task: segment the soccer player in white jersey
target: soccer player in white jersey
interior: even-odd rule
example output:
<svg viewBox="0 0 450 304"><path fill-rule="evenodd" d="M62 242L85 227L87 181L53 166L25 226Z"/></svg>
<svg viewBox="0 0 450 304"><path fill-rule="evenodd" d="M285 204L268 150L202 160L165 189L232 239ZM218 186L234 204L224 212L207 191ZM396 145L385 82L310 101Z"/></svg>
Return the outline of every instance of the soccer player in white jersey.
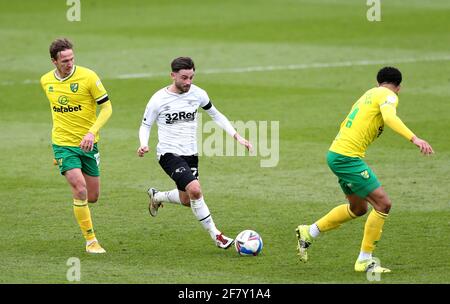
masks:
<svg viewBox="0 0 450 304"><path fill-rule="evenodd" d="M160 165L176 184L177 188L165 192L161 192L152 187L147 191L150 198L149 209L151 216L156 216L159 208L164 203L171 203L191 207L194 214L219 248L227 249L233 244L234 240L224 235L216 228L208 207L205 202L200 184L198 180L197 123L197 114L199 106L205 110L218 125L248 149L252 149L251 143L239 135L225 116L216 109L209 99L208 94L202 89L192 84L195 72L195 66L193 60L188 57L180 57L173 60L171 64L172 71L171 76L173 81L171 85L161 89L152 96L146 107L139 133L140 146L137 151L138 156L142 157L149 151L148 142L152 125L156 121L158 128L158 136L157 155Z"/></svg>

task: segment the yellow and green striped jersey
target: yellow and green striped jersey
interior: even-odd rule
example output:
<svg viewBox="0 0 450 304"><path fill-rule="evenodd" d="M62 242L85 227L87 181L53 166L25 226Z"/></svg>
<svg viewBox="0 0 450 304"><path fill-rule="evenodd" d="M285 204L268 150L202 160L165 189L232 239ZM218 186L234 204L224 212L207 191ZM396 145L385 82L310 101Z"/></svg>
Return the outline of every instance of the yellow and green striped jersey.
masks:
<svg viewBox="0 0 450 304"><path fill-rule="evenodd" d="M53 70L43 75L40 80L43 89L50 103L53 123L52 134L52 142L57 145L64 146L79 146L82 139L88 132L97 119L96 112L97 104L101 104L109 100L107 93L96 73L90 69L79 66L74 66L72 73L62 80L56 74L56 70ZM99 134L96 135L95 143L99 140Z"/></svg>
<svg viewBox="0 0 450 304"><path fill-rule="evenodd" d="M341 124L340 130L329 149L329 150L346 156L363 158L368 147L383 131L384 123L382 112L382 107L387 106L394 107L394 112L398 104L398 96L392 91L384 87L377 87L369 90L360 98L356 102L352 107L351 111Z"/></svg>

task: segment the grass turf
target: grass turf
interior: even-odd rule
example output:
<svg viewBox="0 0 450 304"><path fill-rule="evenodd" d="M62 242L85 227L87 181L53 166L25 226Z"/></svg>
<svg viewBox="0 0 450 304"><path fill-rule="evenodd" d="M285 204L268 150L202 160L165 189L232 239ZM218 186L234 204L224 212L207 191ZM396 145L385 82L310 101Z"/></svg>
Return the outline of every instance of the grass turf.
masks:
<svg viewBox="0 0 450 304"><path fill-rule="evenodd" d="M375 74L384 62L398 66L404 74L398 114L411 129L432 144L437 154L423 158L414 146L388 129L369 149L366 159L377 174L393 201L393 206L376 254L394 273L382 276L381 283L449 283L449 208L450 156L448 106L450 78L448 16L450 6L447 1L415 1L382 3L382 22L368 22L365 17L368 7L360 1L240 1L215 2L205 1L127 1L82 1L81 22L68 22L65 17L67 6L62 1L42 1L0 2L0 37L0 83L1 169L0 174L1 245L0 283L66 283L67 261L69 257L81 258L81 283L368 283L365 275L352 271L361 241L364 219L353 220L338 230L325 234L311 247L309 264L300 264L296 257L294 228L301 223L311 223L345 200L335 178L326 166L325 154L343 119L356 99L375 84ZM164 190L173 188L173 184L156 162L153 149L143 160L136 157L137 132L146 103L154 91L169 83L169 63L175 56L192 55L197 65L196 84L207 90L215 105L233 121L280 121L279 164L272 168L260 168L261 157L200 157L200 174L204 195L218 228L232 236L245 229L254 229L263 236L265 248L257 258L241 258L233 250L218 250L187 208L167 204L155 219L148 216L146 189L151 185ZM77 64L92 68L100 75L113 103L113 116L101 132L102 191L99 203L91 207L97 236L109 253L100 257L84 254L84 243L72 213L70 189L52 164L50 113L48 103L38 83L39 76L51 69L47 48L52 39L66 35L74 41ZM264 71L240 72L230 69L258 67ZM129 76L150 72L148 77ZM152 130L151 147L157 142Z"/></svg>

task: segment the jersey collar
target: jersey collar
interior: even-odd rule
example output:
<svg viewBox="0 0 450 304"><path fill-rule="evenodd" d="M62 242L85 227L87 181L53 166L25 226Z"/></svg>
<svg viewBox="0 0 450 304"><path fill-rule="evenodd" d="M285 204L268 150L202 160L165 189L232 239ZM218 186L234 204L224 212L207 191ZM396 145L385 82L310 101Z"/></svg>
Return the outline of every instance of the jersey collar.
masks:
<svg viewBox="0 0 450 304"><path fill-rule="evenodd" d="M176 93L172 92L169 90L169 86L165 87L165 92L170 95L179 97L182 96L188 96L186 95L190 94L192 88L192 84L191 87L189 91L184 93Z"/></svg>
<svg viewBox="0 0 450 304"><path fill-rule="evenodd" d="M76 70L76 67L75 64L70 74L64 78L61 78L57 75L56 71L57 71L55 68L54 72L54 76L58 81L63 82L67 80L71 77L72 77Z"/></svg>

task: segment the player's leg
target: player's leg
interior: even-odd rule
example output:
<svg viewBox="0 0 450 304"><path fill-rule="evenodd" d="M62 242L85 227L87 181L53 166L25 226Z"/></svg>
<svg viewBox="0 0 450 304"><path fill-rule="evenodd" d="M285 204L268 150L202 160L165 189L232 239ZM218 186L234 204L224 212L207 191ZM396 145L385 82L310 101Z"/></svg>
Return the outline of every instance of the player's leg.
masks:
<svg viewBox="0 0 450 304"><path fill-rule="evenodd" d="M70 186L73 194L73 206L74 214L79 225L83 235L86 239L87 245L91 245L95 242L96 244L95 234L93 228L91 216L87 201L87 191L86 182L80 168L83 168L82 156L84 152L79 147L66 147L55 145L53 145L54 158L57 162L61 174L64 175ZM101 247L96 251L100 253L104 251Z"/></svg>
<svg viewBox="0 0 450 304"><path fill-rule="evenodd" d="M81 169L86 185L87 193L87 199L89 203L97 203L100 193L100 179L99 174L100 154L98 148L97 143L95 143L92 151L87 152L81 151L81 158L80 156L82 166Z"/></svg>
<svg viewBox="0 0 450 304"><path fill-rule="evenodd" d="M177 188L167 191L159 191L155 188L152 187L147 190L150 200L149 205L149 211L152 216L156 216L159 207L163 207L163 203L179 204L190 207L190 198L185 189L185 184L189 183L191 180L198 178L198 172L197 167L198 161L193 163L191 167L188 163L192 158L194 156L185 156L186 159L180 156L176 156L171 153L166 153L160 157L159 163L166 173L174 180L177 185ZM185 174L188 174L187 178L181 177ZM194 178L187 173L191 172Z"/></svg>
<svg viewBox="0 0 450 304"><path fill-rule="evenodd" d="M334 208L330 211L324 216L315 222L312 226L316 226L318 232L312 233L313 237L317 237L321 232L325 232L339 228L342 224L348 221L365 214L367 210L367 202L356 195L352 194L347 194L347 199L349 203L345 203L338 206Z"/></svg>
<svg viewBox="0 0 450 304"><path fill-rule="evenodd" d="M390 270L379 265L379 261L373 258L372 255L377 243L380 239L382 234L382 229L391 207L391 203L387 194L381 186L380 186L368 194L366 198L369 203L373 206L373 208L368 217L365 224L363 240L362 241L361 250L355 265L355 271L391 272Z"/></svg>
<svg viewBox="0 0 450 304"><path fill-rule="evenodd" d="M182 158L171 153L167 153L160 156L159 161L160 165L166 173L174 180L177 185L177 188L167 191L160 191L153 187L150 187L147 191L149 198L149 203L148 207L150 215L154 217L157 215L159 208L164 206L163 203L170 203L172 204L190 206L190 201L188 196L185 192L185 189L178 186L177 181L180 177L180 173L189 170L187 163Z"/></svg>
<svg viewBox="0 0 450 304"><path fill-rule="evenodd" d="M163 203L169 203L178 205L181 204L189 206L189 200L187 194L183 191L179 190L176 188L173 189L168 191L160 191L155 188L152 187L147 190L147 192L150 198L150 203L154 204L154 208L156 208L163 207ZM187 204L186 201L186 196L187 198Z"/></svg>
<svg viewBox="0 0 450 304"><path fill-rule="evenodd" d="M75 168L64 172L64 176L65 176L72 190L73 196L73 208L75 217L86 240L86 251L92 253L104 253L105 251L98 243L94 232L90 210L88 204L87 195L87 191L86 182L80 168Z"/></svg>
<svg viewBox="0 0 450 304"><path fill-rule="evenodd" d="M358 198L358 196L354 195L353 190L349 185L353 185L360 178L359 171L357 173L353 172L354 164L359 165L358 159L346 157L335 153L328 153L327 158L328 164L330 168L337 177L342 190L346 195L349 203L345 203L338 206L329 211L328 213L311 225L299 225L296 230L296 232L298 243L297 247L299 259L305 263L308 259L307 250L312 243L314 238L318 237L320 233L329 231L338 228L344 223L357 217L364 214L367 207L367 202L363 199Z"/></svg>
<svg viewBox="0 0 450 304"><path fill-rule="evenodd" d="M185 207L190 207L190 199L189 194L185 191L183 191L176 189L178 191L179 199L182 205L187 206Z"/></svg>
<svg viewBox="0 0 450 304"><path fill-rule="evenodd" d="M159 163L164 170L174 181L177 186L180 203L186 206L190 206L193 213L210 235L212 239L216 242L216 245L222 248L227 248L233 243L233 239L224 236L216 227L208 207L204 200L200 184L198 180L198 158L196 155L188 156L180 156L169 153L166 153L160 157ZM164 201L164 197L158 199L159 202ZM150 208L150 212L152 215L152 208Z"/></svg>
<svg viewBox="0 0 450 304"><path fill-rule="evenodd" d="M96 203L98 200L100 192L100 177L98 176L91 176L84 173L83 174L86 183L87 195L87 199L89 203Z"/></svg>
<svg viewBox="0 0 450 304"><path fill-rule="evenodd" d="M336 229L344 223L364 214L364 204L367 209L367 202L358 198L354 195L347 195L348 203L341 204L331 210L324 216L311 225L299 225L296 230L298 241L298 245L297 247L299 259L304 262L307 262L308 258L307 250L312 243L314 239L318 237L321 233ZM363 206L358 206L359 203ZM351 207L355 206L359 207Z"/></svg>
<svg viewBox="0 0 450 304"><path fill-rule="evenodd" d="M92 231L92 235L89 234L86 238L86 251L90 253L105 253L105 250L100 245L95 236L90 212L88 202L94 203L98 200L100 189L99 164L100 160L97 144L95 143L92 151L86 152L79 149L81 165L81 177L79 172L77 172L77 176L78 180L82 180L86 193L85 199L82 204L74 207L74 210L81 227L83 222Z"/></svg>
<svg viewBox="0 0 450 304"><path fill-rule="evenodd" d="M218 247L225 249L229 248L233 243L233 239L225 236L217 229L209 209L205 201L204 200L199 181L196 179L190 182L186 187L186 194L189 196L191 209L197 219L215 242Z"/></svg>
<svg viewBox="0 0 450 304"><path fill-rule="evenodd" d="M349 207L350 211L354 216L358 217L362 216L366 214L368 209L368 203L367 199L362 198L355 194L350 194L346 196L349 203Z"/></svg>

